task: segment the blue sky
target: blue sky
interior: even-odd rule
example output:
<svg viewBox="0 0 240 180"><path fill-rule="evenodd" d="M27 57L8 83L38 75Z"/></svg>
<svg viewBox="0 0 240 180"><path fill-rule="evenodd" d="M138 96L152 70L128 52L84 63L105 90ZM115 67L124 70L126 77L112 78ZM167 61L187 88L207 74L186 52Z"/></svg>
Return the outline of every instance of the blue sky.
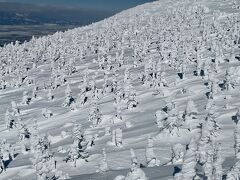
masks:
<svg viewBox="0 0 240 180"><path fill-rule="evenodd" d="M135 6L139 4L142 4L146 2L150 2L152 0L0 0L0 1L11 2L29 3L36 4L46 4L53 5L70 6L78 6L84 8L100 9L111 10L119 10L124 9Z"/></svg>

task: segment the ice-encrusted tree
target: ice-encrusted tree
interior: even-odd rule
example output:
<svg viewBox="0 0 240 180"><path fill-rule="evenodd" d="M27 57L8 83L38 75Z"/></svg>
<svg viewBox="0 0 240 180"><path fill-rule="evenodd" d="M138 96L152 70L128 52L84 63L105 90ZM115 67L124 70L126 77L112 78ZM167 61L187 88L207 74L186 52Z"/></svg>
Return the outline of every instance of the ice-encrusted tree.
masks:
<svg viewBox="0 0 240 180"><path fill-rule="evenodd" d="M159 158L158 160L154 151L154 142L153 140L149 135L148 140L148 141L145 153L147 165L149 167L159 166L160 165L160 161Z"/></svg>
<svg viewBox="0 0 240 180"><path fill-rule="evenodd" d="M49 101L53 101L54 99L54 94L53 96L52 91L53 90L49 89L47 95L47 97Z"/></svg>
<svg viewBox="0 0 240 180"><path fill-rule="evenodd" d="M187 104L187 106L185 110L184 115L185 117L188 116L192 118L192 119L196 119L196 117L198 113L198 111L193 101L194 100L189 100Z"/></svg>
<svg viewBox="0 0 240 180"><path fill-rule="evenodd" d="M174 145L173 145L171 149L172 149L172 154L171 161L173 164L176 163L181 163L183 162L184 152L184 148L185 148L182 144L178 143Z"/></svg>
<svg viewBox="0 0 240 180"><path fill-rule="evenodd" d="M137 107L138 103L136 99L136 91L132 90L129 94L127 104L127 108L130 109Z"/></svg>
<svg viewBox="0 0 240 180"><path fill-rule="evenodd" d="M32 89L32 95L31 99L36 99L37 97L37 93L39 89L38 86L34 85Z"/></svg>
<svg viewBox="0 0 240 180"><path fill-rule="evenodd" d="M42 116L47 119L48 119L53 116L53 115L52 111L46 108L43 108L42 111Z"/></svg>
<svg viewBox="0 0 240 180"><path fill-rule="evenodd" d="M21 151L23 154L27 153L28 150L29 152L30 148L30 138L31 134L27 126L22 120L23 119L19 119L16 127L17 127L18 132L19 136L19 139L21 147Z"/></svg>
<svg viewBox="0 0 240 180"><path fill-rule="evenodd" d="M65 99L63 103L63 106L66 107L70 107L71 108L75 102L75 100L72 96L72 91L69 84L68 84L65 91Z"/></svg>
<svg viewBox="0 0 240 180"><path fill-rule="evenodd" d="M23 92L22 105L29 105L29 104L31 100L31 98L29 96L29 92L27 91L25 91Z"/></svg>
<svg viewBox="0 0 240 180"><path fill-rule="evenodd" d="M133 149L130 150L131 154L131 163L132 161L130 171L127 175L125 179L126 180L136 180L134 179L143 180L148 180L148 179L145 174L143 170L141 169L140 169L137 158L135 154Z"/></svg>
<svg viewBox="0 0 240 180"><path fill-rule="evenodd" d="M91 123L92 121L92 127L97 127L102 121L102 115L101 113L98 105L97 102L93 102L92 105L91 110L90 108L90 112L88 116L88 119Z"/></svg>
<svg viewBox="0 0 240 180"><path fill-rule="evenodd" d="M78 158L79 159L84 159L87 163L87 159L89 156L87 151L86 151L88 144L88 143L84 135L84 131L82 130L82 126L79 124L75 123L74 125L72 139L73 137L73 142L70 146L67 157L63 160L67 162L69 161L73 162L74 166L75 168L76 166Z"/></svg>
<svg viewBox="0 0 240 180"><path fill-rule="evenodd" d="M18 117L20 114L20 110L16 102L14 101L12 101L11 104L12 108L11 106L11 109L13 116Z"/></svg>
<svg viewBox="0 0 240 180"><path fill-rule="evenodd" d="M197 163L196 154L197 149L197 145L194 138L192 138L189 144L183 159L182 171L179 174L181 175L175 175L180 177L179 178L192 180L192 179L196 178L196 171L195 167Z"/></svg>
<svg viewBox="0 0 240 180"><path fill-rule="evenodd" d="M160 110L161 111L157 111L155 115L156 117L156 123L159 129L162 130L164 129L166 125L166 121L167 115L164 111Z"/></svg>
<svg viewBox="0 0 240 180"><path fill-rule="evenodd" d="M235 156L236 158L240 158L240 123L238 122L235 128L234 135L234 144Z"/></svg>
<svg viewBox="0 0 240 180"><path fill-rule="evenodd" d="M195 106L194 102L191 100L189 100L187 104L187 106L183 114L184 123L183 123L189 131L191 131L197 128L200 123L200 122L197 118L198 112L197 108Z"/></svg>
<svg viewBox="0 0 240 180"><path fill-rule="evenodd" d="M234 78L232 76L229 70L226 70L226 72L223 84L223 89L227 90L231 90L234 89L235 82L234 84L233 80Z"/></svg>
<svg viewBox="0 0 240 180"><path fill-rule="evenodd" d="M219 91L219 86L217 80L215 79L211 79L213 80L209 81L209 90L210 90L207 97L213 99L217 98L216 97L216 96L220 90Z"/></svg>
<svg viewBox="0 0 240 180"><path fill-rule="evenodd" d="M100 160L97 172L103 173L109 171L109 169L107 161L106 152L104 147L102 151L102 156L103 156L102 160Z"/></svg>
<svg viewBox="0 0 240 180"><path fill-rule="evenodd" d="M240 161L237 161L235 165L232 167L231 168L227 173L227 175L226 180L238 180L240 177Z"/></svg>
<svg viewBox="0 0 240 180"><path fill-rule="evenodd" d="M17 125L15 124L16 122L14 119L14 117L12 117L12 112L11 114L7 108L5 115L5 120L4 118L6 126L8 130L12 129L12 128Z"/></svg>
<svg viewBox="0 0 240 180"><path fill-rule="evenodd" d="M50 178L53 176L53 172L56 168L56 162L54 156L54 155L50 150L50 142L47 136L46 135L42 135L44 136L38 137L34 146L34 152L33 165L36 171L37 177L40 180L42 180Z"/></svg>
<svg viewBox="0 0 240 180"><path fill-rule="evenodd" d="M203 125L203 129L207 130L213 138L215 135L215 137L217 136L217 132L220 128L220 125L218 124L214 109L210 109L205 119L205 121Z"/></svg>
<svg viewBox="0 0 240 180"><path fill-rule="evenodd" d="M15 149L12 144L8 143L6 139L0 139L0 165L2 170L6 171L6 162L10 161L15 159Z"/></svg>
<svg viewBox="0 0 240 180"><path fill-rule="evenodd" d="M47 150L44 150L46 151L36 153L35 158L33 161L33 165L35 168L37 176L37 179L42 180L49 179L54 177L54 172L56 168L55 165L55 161L54 154Z"/></svg>
<svg viewBox="0 0 240 180"><path fill-rule="evenodd" d="M214 164L213 160L214 152L213 146L211 143L206 150L205 148L206 154L206 160L204 164L203 163L203 167L204 175L209 179L213 179L213 162Z"/></svg>
<svg viewBox="0 0 240 180"><path fill-rule="evenodd" d="M68 174L69 173L65 173L62 171L58 170L54 172L54 175L53 179L62 180L69 179L70 178Z"/></svg>
<svg viewBox="0 0 240 180"><path fill-rule="evenodd" d="M235 115L235 122L237 125L240 120L240 109L239 107Z"/></svg>
<svg viewBox="0 0 240 180"><path fill-rule="evenodd" d="M223 173L223 169L222 165L224 161L223 157L222 156L221 144L219 143L217 143L214 147L213 165L213 179L222 179Z"/></svg>
<svg viewBox="0 0 240 180"><path fill-rule="evenodd" d="M112 132L112 144L118 147L122 147L123 146L123 142L122 137L123 136L122 133L122 129L120 128L116 128L118 129L113 129Z"/></svg>

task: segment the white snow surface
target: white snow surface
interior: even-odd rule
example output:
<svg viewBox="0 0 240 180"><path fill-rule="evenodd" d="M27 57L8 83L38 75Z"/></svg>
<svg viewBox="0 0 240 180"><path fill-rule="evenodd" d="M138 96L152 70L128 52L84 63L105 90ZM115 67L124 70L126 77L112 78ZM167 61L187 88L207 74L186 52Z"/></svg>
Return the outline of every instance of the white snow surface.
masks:
<svg viewBox="0 0 240 180"><path fill-rule="evenodd" d="M218 11L217 18L227 21L226 16L233 13L239 18L238 14L239 10L233 9L230 1L222 0L201 0L197 1L187 0L160 0L155 2L144 4L122 12L112 17L85 27L78 28L64 32L59 32L51 36L46 36L38 39L34 39L21 45L9 45L0 49L0 59L1 65L4 69L4 57L12 57L11 62L24 64L18 68L29 66L27 73L28 78L33 79L39 88L36 99L31 101L29 105L21 105L23 91L32 92L33 85L24 83L19 87L8 87L0 91L0 138L4 138L15 147L17 155L15 159L8 164L6 171L0 174L0 180L12 179L16 180L37 179L36 173L31 160L34 155L30 152L22 154L18 138L18 133L16 129L7 130L4 118L6 110L11 107L11 101L16 101L19 107L22 119L29 129L33 127L34 119L38 120L39 134L48 134L51 144L50 148L57 161L57 169L69 174L70 179L88 180L89 179L110 180L119 175L126 175L129 171L131 164L130 148L133 148L140 164L146 165L145 152L149 136L154 139L154 152L162 165L155 167L142 168L149 180L162 180L173 179L174 166L181 167L181 164L170 164L172 146L178 143L187 145L195 132L181 131L179 136L161 133L157 127L155 113L163 108L170 99L175 102L177 111L184 111L189 100L193 100L198 112L198 120L203 121L207 114L205 107L208 100L206 94L207 90L204 79L193 75L195 68L194 61L188 60L186 64L187 68L185 78L180 80L177 75L178 71L171 66L170 62L166 60L161 64L168 84L166 88L169 93L165 96L154 95L154 88L143 85L138 76L144 69L140 61L138 67L134 67L133 45L140 48L147 40L148 50L142 61L148 61L152 58L155 62L160 60L156 43L159 39L159 34L163 25L171 29L171 20L165 24L167 14L177 8L187 8L196 5L202 5L208 8L206 12L206 19L211 19L214 12ZM94 53L89 47L96 47L96 43L100 43L105 38L112 48L106 53L114 59L117 53L124 49L124 62L122 66L117 68L119 82L123 81L125 69L130 67L131 82L135 91L138 104L136 108L122 110L122 120L118 120L115 124L110 122L115 118L114 93L106 93L98 101L98 106L103 116L103 122L98 127L91 127L88 117L92 104L89 102L73 110L62 106L65 96L65 89L69 83L73 98L77 98L83 79L83 72L87 67L89 71L89 80L93 79L97 71L96 86L101 90L105 73L96 62L99 54ZM235 124L232 119L240 105L239 85L232 90L220 91L214 99L216 120L220 126L216 140L222 144L222 156L224 160L223 167L225 174L236 161L234 154L234 133ZM63 161L66 154L56 151L61 146L66 149L72 144L71 133L74 122L79 122L89 135L98 135L92 148L87 149L90 156L87 162L78 160L75 168L72 163L67 163ZM51 64L54 56L50 53L58 52L62 62L66 62L64 66L69 64L70 60L74 59L75 73L65 76L67 82L56 89L52 89L54 100L48 100L48 90L43 89L44 83L49 84L51 77ZM112 135L104 135L106 126L113 128L122 128L122 147L111 146ZM228 68L240 66L239 60L232 62L223 62L219 64L219 71L215 75L218 80L223 80L225 72ZM98 165L102 158L102 151L105 147L109 171L105 173L96 173ZM42 111L45 107L52 112L53 116L45 119L42 115ZM199 33L197 28L193 25L181 37L187 36L191 33ZM231 95L229 102L230 108L224 110L224 99L225 95ZM3 76L6 81L11 83L13 79L17 79L16 74ZM32 64L38 57L37 68L32 68ZM86 54L81 57L77 52L78 48ZM179 92L184 88L188 90L184 95ZM111 78L113 71L109 70L107 75ZM126 128L126 122L130 122L132 127ZM118 40L121 47L112 47L113 43L117 46ZM106 48L105 42L98 47ZM62 130L66 134L62 137ZM239 47L236 52L240 51Z"/></svg>

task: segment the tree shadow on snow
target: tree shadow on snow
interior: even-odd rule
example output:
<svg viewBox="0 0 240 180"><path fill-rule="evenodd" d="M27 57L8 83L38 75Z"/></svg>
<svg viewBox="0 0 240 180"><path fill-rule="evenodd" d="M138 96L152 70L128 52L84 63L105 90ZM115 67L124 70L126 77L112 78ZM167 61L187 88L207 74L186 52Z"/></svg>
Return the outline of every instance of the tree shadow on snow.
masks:
<svg viewBox="0 0 240 180"><path fill-rule="evenodd" d="M9 164L13 161L12 157L10 157L9 160L5 161L4 162L5 167L8 168ZM18 156L18 153L16 153L15 155L14 153L14 158Z"/></svg>
<svg viewBox="0 0 240 180"><path fill-rule="evenodd" d="M177 166L174 166L174 169L173 176L176 176L174 175L178 173L182 170Z"/></svg>

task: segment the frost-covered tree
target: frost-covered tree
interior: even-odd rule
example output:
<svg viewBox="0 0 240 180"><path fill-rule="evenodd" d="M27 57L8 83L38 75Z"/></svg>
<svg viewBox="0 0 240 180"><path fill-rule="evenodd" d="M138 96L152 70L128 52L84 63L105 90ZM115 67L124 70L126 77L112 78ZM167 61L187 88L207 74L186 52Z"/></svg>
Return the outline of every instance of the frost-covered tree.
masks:
<svg viewBox="0 0 240 180"><path fill-rule="evenodd" d="M99 166L97 172L99 172L103 173L109 171L109 169L107 161L106 152L104 147L102 151L104 151L102 153L103 157L101 161L99 162Z"/></svg>
<svg viewBox="0 0 240 180"><path fill-rule="evenodd" d="M63 103L63 106L66 107L70 107L71 108L75 102L75 100L72 96L72 91L69 84L68 84L66 89L65 92L65 99Z"/></svg>
<svg viewBox="0 0 240 180"><path fill-rule="evenodd" d="M196 176L196 171L195 167L197 163L196 157L197 145L195 141L196 140L192 138L189 145L188 144L188 148L184 156L183 161L182 169L181 174L182 172L182 178L185 179L194 179Z"/></svg>
<svg viewBox="0 0 240 180"><path fill-rule="evenodd" d="M215 99L217 94L218 94L219 90L219 86L217 80L216 79L212 79L209 83L209 90L210 90L207 97L213 99Z"/></svg>
<svg viewBox="0 0 240 180"><path fill-rule="evenodd" d="M142 180L148 180L148 179L145 174L143 170L141 169L140 169L137 158L135 154L133 149L131 149L131 162L132 160L130 172L128 173L125 179L126 180L137 180L135 179Z"/></svg>
<svg viewBox="0 0 240 180"><path fill-rule="evenodd" d="M50 88L47 95L48 100L50 101L54 100L54 95L52 94L52 90Z"/></svg>
<svg viewBox="0 0 240 180"><path fill-rule="evenodd" d="M236 125L240 120L240 109L239 107L234 117L235 119Z"/></svg>
<svg viewBox="0 0 240 180"><path fill-rule="evenodd" d="M37 97L37 93L39 88L37 87L39 86L34 85L32 89L32 98L30 99L36 99Z"/></svg>
<svg viewBox="0 0 240 180"><path fill-rule="evenodd" d="M63 160L67 162L69 161L73 162L74 166L75 167L76 167L77 159L84 159L87 163L87 159L89 156L86 150L88 145L88 143L84 135L84 133L80 125L76 123L75 124L73 130L73 142L70 146L67 157Z"/></svg>
<svg viewBox="0 0 240 180"><path fill-rule="evenodd" d="M178 143L172 146L172 155L171 162L174 163L181 163L183 162L184 152L184 148L182 144Z"/></svg>
<svg viewBox="0 0 240 180"><path fill-rule="evenodd" d="M54 175L53 180L54 178L60 180L69 179L70 178L68 174L66 173L62 173L64 172L58 170L54 172Z"/></svg>
<svg viewBox="0 0 240 180"><path fill-rule="evenodd" d="M25 105L29 105L29 104L31 100L31 97L30 99L28 91L24 91L23 93L22 104Z"/></svg>
<svg viewBox="0 0 240 180"><path fill-rule="evenodd" d="M213 179L222 179L223 174L223 170L222 165L224 160L222 156L221 148L221 144L219 143L215 145L214 149L213 164Z"/></svg>
<svg viewBox="0 0 240 180"><path fill-rule="evenodd" d="M226 180L238 180L240 177L240 161L237 161L235 165L232 167L231 168L228 172L227 175Z"/></svg>
<svg viewBox="0 0 240 180"><path fill-rule="evenodd" d="M13 117L14 115L15 117L20 115L20 110L15 101L12 101L11 104L12 108L11 109L13 113Z"/></svg>
<svg viewBox="0 0 240 180"><path fill-rule="evenodd" d="M25 123L20 119L19 119L16 127L17 127L18 132L19 136L19 137L21 148L22 153L24 153L24 154L28 151L30 150L30 138L31 134Z"/></svg>
<svg viewBox="0 0 240 180"><path fill-rule="evenodd" d="M215 109L210 109L208 113L204 123L203 125L203 129L207 130L210 134L211 137L217 136L217 132L220 128L219 124L218 124L214 110Z"/></svg>
<svg viewBox="0 0 240 180"><path fill-rule="evenodd" d="M7 108L5 115L5 123L8 130L12 129L15 125L16 127L16 122L12 116L12 112L11 114Z"/></svg>
<svg viewBox="0 0 240 180"><path fill-rule="evenodd" d="M97 127L102 121L102 115L98 106L97 102L93 102L90 111L88 118L89 121L92 122L92 127Z"/></svg>
<svg viewBox="0 0 240 180"><path fill-rule="evenodd" d="M37 138L34 144L33 149L34 147L34 152L33 165L36 171L37 177L39 180L43 180L52 178L54 175L53 171L54 172L56 168L56 161L54 157L54 155L50 150L50 142L47 136L46 135L40 136Z"/></svg>
<svg viewBox="0 0 240 180"><path fill-rule="evenodd" d="M53 115L52 111L46 108L44 108L43 107L42 112L43 117L47 119L53 116Z"/></svg>
<svg viewBox="0 0 240 180"><path fill-rule="evenodd" d="M196 117L198 113L198 111L193 101L191 100L189 100L187 104L187 106L185 110L184 115L185 117L188 116L192 118L192 119L196 119Z"/></svg>
<svg viewBox="0 0 240 180"><path fill-rule="evenodd" d="M240 123L237 123L234 133L234 144L235 156L236 158L240 158Z"/></svg>
<svg viewBox="0 0 240 180"><path fill-rule="evenodd" d="M235 85L233 81L234 78L232 76L229 71L230 70L226 70L225 78L223 84L223 89L227 90L231 90L234 89L234 85Z"/></svg>
<svg viewBox="0 0 240 180"><path fill-rule="evenodd" d="M118 147L122 147L123 143L122 136L122 129L121 128L117 128L117 129L112 130L112 144Z"/></svg>
<svg viewBox="0 0 240 180"><path fill-rule="evenodd" d="M160 161L161 160L157 159L155 152L154 154L154 148L153 150L154 144L152 143L154 143L152 138L150 136L148 139L148 143L147 145L145 154L146 158L147 166L150 167L158 166L160 165Z"/></svg>
<svg viewBox="0 0 240 180"><path fill-rule="evenodd" d="M162 130L165 128L165 123L166 125L165 121L167 117L167 114L161 110L159 111L157 111L155 115L156 117L156 123L159 129Z"/></svg>
<svg viewBox="0 0 240 180"><path fill-rule="evenodd" d="M214 150L212 145L213 144L209 145L207 149L205 149L206 153L206 161L203 166L204 175L209 179L213 179L213 165L214 161L213 163Z"/></svg>
<svg viewBox="0 0 240 180"><path fill-rule="evenodd" d="M33 166L34 166L36 171L37 177L39 180L43 180L53 178L55 174L53 173L56 168L55 167L55 159L53 153L50 152L46 150L46 151L36 153L33 162Z"/></svg>
<svg viewBox="0 0 240 180"><path fill-rule="evenodd" d="M205 107L205 108L208 112L211 108L214 108L212 107L216 104L214 104L214 100L213 99L209 99L208 98L207 103Z"/></svg>
<svg viewBox="0 0 240 180"><path fill-rule="evenodd" d="M2 170L3 172L3 170L6 171L6 162L12 160L16 159L15 158L15 149L12 144L9 143L5 140L7 139L1 139L0 142L0 166Z"/></svg>

